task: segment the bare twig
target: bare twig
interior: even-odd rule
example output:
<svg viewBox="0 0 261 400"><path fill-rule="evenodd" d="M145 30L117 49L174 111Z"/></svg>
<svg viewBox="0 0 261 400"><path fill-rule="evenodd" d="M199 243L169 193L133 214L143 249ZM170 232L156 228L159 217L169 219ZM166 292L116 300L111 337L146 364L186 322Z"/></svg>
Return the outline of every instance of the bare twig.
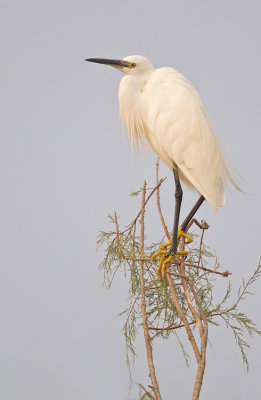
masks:
<svg viewBox="0 0 261 400"><path fill-rule="evenodd" d="M171 296L172 301L177 310L180 317L184 325L185 326L189 341L190 341L196 357L197 361L200 362L201 357L199 352L198 347L191 329L185 314L182 309L177 297L175 288L171 277L170 274L166 274L167 279L170 290ZM169 269L169 263L166 269L166 272L170 272Z"/></svg>
<svg viewBox="0 0 261 400"><path fill-rule="evenodd" d="M195 309L190 295L189 288L187 280L183 278L182 281L185 296L190 310L196 323L197 323L200 334L201 338L203 334L203 328L201 320L198 314ZM180 271L182 275L185 275L185 268L184 261L184 257L181 258ZM183 238L182 242L182 246L181 248L183 252L185 249L185 238Z"/></svg>
<svg viewBox="0 0 261 400"><path fill-rule="evenodd" d="M223 272L211 269L201 266L197 266L199 265L191 263L186 263L185 261L185 265L189 267L193 267L204 270L204 271L209 272L214 274L218 274L224 276L222 277L227 277L232 274L231 272L227 271L225 271Z"/></svg>
<svg viewBox="0 0 261 400"><path fill-rule="evenodd" d="M206 317L202 308L201 304L195 291L192 283L189 281L190 288L195 300L200 313L201 319L202 317L204 327L201 336L201 359L199 363L198 364L198 368L194 386L192 400L196 400L200 397L199 396L201 390L203 379L206 363L206 350L207 346L208 330L208 325Z"/></svg>
<svg viewBox="0 0 261 400"><path fill-rule="evenodd" d="M199 251L199 256L197 265L199 266L201 261L202 255L202 247L204 235L205 229L202 229L200 244ZM197 272L198 274L198 269Z"/></svg>
<svg viewBox="0 0 261 400"><path fill-rule="evenodd" d="M192 218L192 219L189 224L188 224L186 228L186 232L189 231L190 227L195 223L199 228L204 230L209 228L209 226L206 221L202 220L201 224L196 218Z"/></svg>
<svg viewBox="0 0 261 400"><path fill-rule="evenodd" d="M200 392L202 385L205 368L206 362L206 353L208 330L208 326L205 314L200 303L196 292L191 281L187 279L182 278L182 282L184 289L185 296L190 310L197 324L199 330L201 341L201 347L200 358L198 359L195 351L195 355L197 359L198 365L196 377L193 391L192 400L198 400ZM180 268L181 275L185 275L185 268L184 257L182 257ZM190 294L190 290L194 297L199 313L199 315L194 306ZM184 252L185 246L185 238L183 238L182 243L182 249Z"/></svg>
<svg viewBox="0 0 261 400"><path fill-rule="evenodd" d="M142 320L144 335L145 342L147 354L147 358L149 370L149 375L151 379L153 391L157 400L162 400L156 376L151 343L149 334L147 318L146 307L145 293L144 270L144 261L140 261L140 273L141 295L141 306ZM144 181L142 199L142 205L140 215L141 215L140 222L141 226L140 241L140 257L143 258L144 256L144 219L146 200L145 202L146 186L146 181Z"/></svg>
<svg viewBox="0 0 261 400"><path fill-rule="evenodd" d="M141 397L140 400L143 400L146 395L152 400L156 400L155 399L150 392L148 392L146 388L141 384L139 383L140 388L144 391L144 393Z"/></svg>
<svg viewBox="0 0 261 400"><path fill-rule="evenodd" d="M159 183L154 187L149 195L145 201L144 207L145 206L146 206L148 202L154 193L161 185L165 180L167 178L165 177L161 179L160 179ZM120 234L122 234L128 231L131 227L135 225L142 212L142 209L141 209L135 218L131 223L124 231L120 232Z"/></svg>
<svg viewBox="0 0 261 400"><path fill-rule="evenodd" d="M189 280L189 277L185 275L177 273L171 272L165 272L168 274L172 276L173 276L187 280Z"/></svg>
<svg viewBox="0 0 261 400"><path fill-rule="evenodd" d="M194 267L214 274L218 274L224 276L222 277L227 277L232 274L232 273L228 271L223 271L225 272L218 271L201 266L196 265L198 264L190 263L186 263L185 261L185 265L189 267ZM139 258L124 256L123 254L123 258L126 260L135 261L139 262L138 261L154 262L154 260L153 259L148 257ZM180 265L181 263L181 261L173 261L172 264L176 265Z"/></svg>
<svg viewBox="0 0 261 400"><path fill-rule="evenodd" d="M184 264L189 267L192 267L203 270L210 273L222 275L223 277L227 277L232 274L231 272L227 271L225 271L223 272L211 269L201 266L196 265L198 264L188 262L188 263L185 262ZM175 261L171 263L175 265L180 265L181 263L181 261Z"/></svg>
<svg viewBox="0 0 261 400"><path fill-rule="evenodd" d="M124 256L124 259L137 262L143 261L146 262L153 262L152 258L145 257L141 258L142 257L137 258L133 257Z"/></svg>

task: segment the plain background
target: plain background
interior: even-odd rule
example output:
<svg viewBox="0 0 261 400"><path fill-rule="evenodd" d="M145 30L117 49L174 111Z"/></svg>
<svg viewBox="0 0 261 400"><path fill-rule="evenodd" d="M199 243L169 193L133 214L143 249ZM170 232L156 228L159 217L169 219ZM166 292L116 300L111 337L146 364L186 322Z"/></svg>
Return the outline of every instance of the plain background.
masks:
<svg viewBox="0 0 261 400"><path fill-rule="evenodd" d="M238 180L248 195L232 190L228 192L226 207L215 214L206 203L198 213L198 219L205 218L211 226L206 242L216 250L223 268L232 271L232 285L236 290L243 277L248 277L257 266L260 253L260 128L261 124L260 99L260 1L253 1L128 1L1 1L0 24L1 85L0 208L1 253L0 302L0 398L4 400L18 400L120 399L135 398L135 394L128 394L129 377L125 362L125 346L121 329L124 321L115 316L127 306L127 287L123 274L117 278L111 291L102 290L102 274L97 269L103 251L96 253L96 239L100 229L110 229L106 214L118 210L123 226L135 215L139 202L129 199L129 193L142 185L144 177L153 186L156 155L132 156L128 139L121 132L117 95L121 73L115 69L84 62L87 57L119 58L134 54L146 55L156 67L172 66L184 73L200 93L215 128L235 168L245 181ZM260 372L260 338L250 339L251 348L248 352L250 371L247 375L231 331L224 328L211 329L207 366L201 399L259 399L261 395ZM163 399L189 399L195 374L194 363L187 369L177 342L173 339L154 347ZM168 225L172 224L174 191L172 174L162 164L160 174L168 176L163 195L164 210ZM149 384L142 335L137 342L138 355L134 371L134 380ZM242 304L242 309L260 325L260 281L254 287L255 294ZM185 189L182 217L196 199L196 195ZM225 281L219 280L221 294Z"/></svg>

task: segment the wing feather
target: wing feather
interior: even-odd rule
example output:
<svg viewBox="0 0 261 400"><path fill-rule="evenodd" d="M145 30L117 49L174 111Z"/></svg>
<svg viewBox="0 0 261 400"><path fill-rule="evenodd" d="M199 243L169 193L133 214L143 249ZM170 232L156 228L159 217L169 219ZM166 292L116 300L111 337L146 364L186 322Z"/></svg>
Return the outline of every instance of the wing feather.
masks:
<svg viewBox="0 0 261 400"><path fill-rule="evenodd" d="M181 172L180 177L187 184L191 185L206 198L214 210L225 204L224 187L227 179L231 180L224 152L212 127L198 93L184 76L171 68L162 68L154 71L145 88L144 95L147 106L147 119L146 124L149 129L149 141L156 152L172 170L176 165Z"/></svg>

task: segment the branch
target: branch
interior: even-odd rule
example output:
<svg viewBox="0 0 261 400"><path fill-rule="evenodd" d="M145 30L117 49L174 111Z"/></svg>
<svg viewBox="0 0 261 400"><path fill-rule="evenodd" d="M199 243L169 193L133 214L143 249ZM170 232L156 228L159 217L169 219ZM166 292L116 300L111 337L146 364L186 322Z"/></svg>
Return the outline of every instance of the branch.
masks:
<svg viewBox="0 0 261 400"><path fill-rule="evenodd" d="M185 296L190 310L197 324L199 330L201 341L201 350L200 359L197 358L198 365L196 378L193 391L192 400L198 400L200 392L202 385L205 368L206 362L206 352L208 331L208 327L207 320L196 292L194 289L193 284L189 279L181 278L184 289ZM180 268L181 275L185 275L185 268L184 257L182 257ZM194 307L190 294L189 288L190 288L200 314L200 317ZM185 238L183 238L182 243L182 250L185 251ZM201 320L201 319L203 320L203 325ZM200 250L201 252L201 245Z"/></svg>
<svg viewBox="0 0 261 400"><path fill-rule="evenodd" d="M162 400L156 376L154 364L153 359L152 348L149 334L147 318L146 307L145 293L144 270L144 261L140 261L140 273L141 295L141 304L142 322L143 326L145 343L146 347L147 354L147 358L149 370L149 375L151 379L152 384L154 393L157 400ZM140 214L141 215L140 222L141 226L140 235L140 258L144 258L144 219L146 200L145 202L146 185L146 181L144 181L143 189L142 202L142 206Z"/></svg>
<svg viewBox="0 0 261 400"><path fill-rule="evenodd" d="M150 384L145 387L141 385L140 400L150 399L161 400L161 396L156 376L152 350L152 340L159 336L163 338L168 338L172 330L175 335L177 330L184 327L197 361L197 371L194 384L192 400L198 400L202 384L206 363L206 355L208 331L208 323L218 325L216 318L223 318L228 326L230 326L240 347L244 362L246 358L243 346L248 347L248 343L244 339L244 328L251 335L255 333L261 334L249 318L238 310L239 302L244 299L249 292L249 287L261 274L261 270L257 269L251 278L239 288L238 294L233 304L226 305L226 310L223 305L230 295L231 289L230 281L224 298L217 306L214 302L213 292L215 279L210 274L221 275L225 278L232 273L227 271L221 272L216 270L216 265L211 269L206 267L214 254L205 247L203 243L205 232L209 227L205 221L192 220L186 229L188 229L194 224L202 230L198 247L193 249L188 260L183 257L177 257L167 265L166 278L159 281L157 274L157 263L150 257L157 245L161 245L163 238L158 244L145 242L145 208L152 196L156 196L158 214L165 236L170 237L167 227L164 220L160 200L160 187L165 178L159 180L159 160L156 165L156 177L157 185L153 188L149 188L145 181L143 187L137 192L142 194L142 205L135 218L120 232L118 216L110 217L111 221L115 223L115 232L102 232L98 244L107 243L106 253L100 269L104 268L105 277L110 283L121 266L124 273L130 275L129 306L123 313L126 319L124 327L127 347L135 356L133 344L139 328L143 329L150 380ZM187 356L182 343L180 343L186 360ZM236 327L231 323L236 320Z"/></svg>
<svg viewBox="0 0 261 400"><path fill-rule="evenodd" d="M160 179L159 183L154 187L149 195L145 201L144 206L145 207L150 199L154 193L161 185L164 182L166 178L167 177ZM123 231L119 233L122 234L126 232L132 227L135 225L142 212L142 208L129 226Z"/></svg>
<svg viewBox="0 0 261 400"><path fill-rule="evenodd" d="M189 231L190 227L195 223L199 228L204 230L209 228L210 227L206 221L202 220L201 224L196 218L192 218L192 219L188 225L187 224L186 232Z"/></svg>
<svg viewBox="0 0 261 400"><path fill-rule="evenodd" d="M227 271L222 272L207 268L202 266L198 266L197 264L191 263L186 263L185 261L185 265L191 267L193 267L204 270L204 271L209 272L214 274L218 274L224 276L222 277L227 277L232 274L231 272ZM175 264L178 264L176 261ZM180 265L180 262L179 263Z"/></svg>
<svg viewBox="0 0 261 400"><path fill-rule="evenodd" d="M198 364L198 368L193 392L192 400L197 400L199 397L200 392L202 385L203 379L206 363L206 350L207 346L208 330L208 323L200 302L191 282L189 281L190 288L192 292L198 308L200 313L201 318L203 319L204 325L203 333L201 336L201 360Z"/></svg>
<svg viewBox="0 0 261 400"><path fill-rule="evenodd" d="M144 391L144 393L141 397L140 400L143 400L146 395L152 400L156 400L155 399L151 394L151 393L147 391L147 390L143 385L139 383L140 388Z"/></svg>
<svg viewBox="0 0 261 400"><path fill-rule="evenodd" d="M199 267L202 256L202 247L204 235L205 229L202 229L200 244L199 251L199 256L197 266ZM198 274L198 269L197 272Z"/></svg>
<svg viewBox="0 0 261 400"><path fill-rule="evenodd" d="M197 264L191 263L186 263L185 261L185 265L191 267L193 267L204 270L204 271L209 272L214 274L218 274L224 276L222 277L227 277L232 274L231 272L227 271L222 272L207 268L202 266L198 266ZM139 258L124 256L123 254L123 258L126 260L135 261L155 262L152 258L148 257ZM170 264L179 265L181 264L181 261L175 261ZM174 273L169 273L172 274Z"/></svg>
<svg viewBox="0 0 261 400"><path fill-rule="evenodd" d="M203 328L201 320L199 317L199 316L194 307L189 291L188 280L183 278L181 279L184 290L184 293L190 310L192 315L198 326L199 331L200 333L200 337L204 336L203 335ZM181 262L180 268L181 274L185 276L185 272L184 257L183 260ZM183 239L182 249L184 252L184 241Z"/></svg>
<svg viewBox="0 0 261 400"><path fill-rule="evenodd" d="M189 341L190 341L196 357L197 361L200 362L200 354L194 337L192 331L190 327L187 319L181 307L177 297L175 288L171 277L170 274L166 274L167 279L169 286L171 294L171 299L178 312L181 319L184 325L185 326ZM166 272L169 272L169 263L166 269Z"/></svg>

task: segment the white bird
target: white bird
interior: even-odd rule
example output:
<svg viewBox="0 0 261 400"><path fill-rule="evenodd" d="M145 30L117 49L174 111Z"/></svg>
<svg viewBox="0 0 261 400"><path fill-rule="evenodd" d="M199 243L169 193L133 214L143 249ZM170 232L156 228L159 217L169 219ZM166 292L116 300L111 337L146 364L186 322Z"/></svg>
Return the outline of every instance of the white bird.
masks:
<svg viewBox="0 0 261 400"><path fill-rule="evenodd" d="M177 242L180 236L184 236L184 232L188 224L205 199L215 211L220 207L225 205L225 186L228 180L237 187L232 177L221 145L213 129L201 100L197 92L183 75L174 69L169 67L156 69L146 57L137 55L125 57L121 60L102 59L92 58L85 60L93 62L110 65L120 70L125 74L120 83L118 96L122 121L130 135L132 146L144 145L147 141L159 157L174 173L176 188L175 196L176 200L173 232L171 248L168 252L164 250L170 242L162 247L159 253L167 256L164 263L169 262L172 256L177 254ZM180 209L182 198L182 191L180 180L188 186L197 190L201 196L178 230Z"/></svg>

